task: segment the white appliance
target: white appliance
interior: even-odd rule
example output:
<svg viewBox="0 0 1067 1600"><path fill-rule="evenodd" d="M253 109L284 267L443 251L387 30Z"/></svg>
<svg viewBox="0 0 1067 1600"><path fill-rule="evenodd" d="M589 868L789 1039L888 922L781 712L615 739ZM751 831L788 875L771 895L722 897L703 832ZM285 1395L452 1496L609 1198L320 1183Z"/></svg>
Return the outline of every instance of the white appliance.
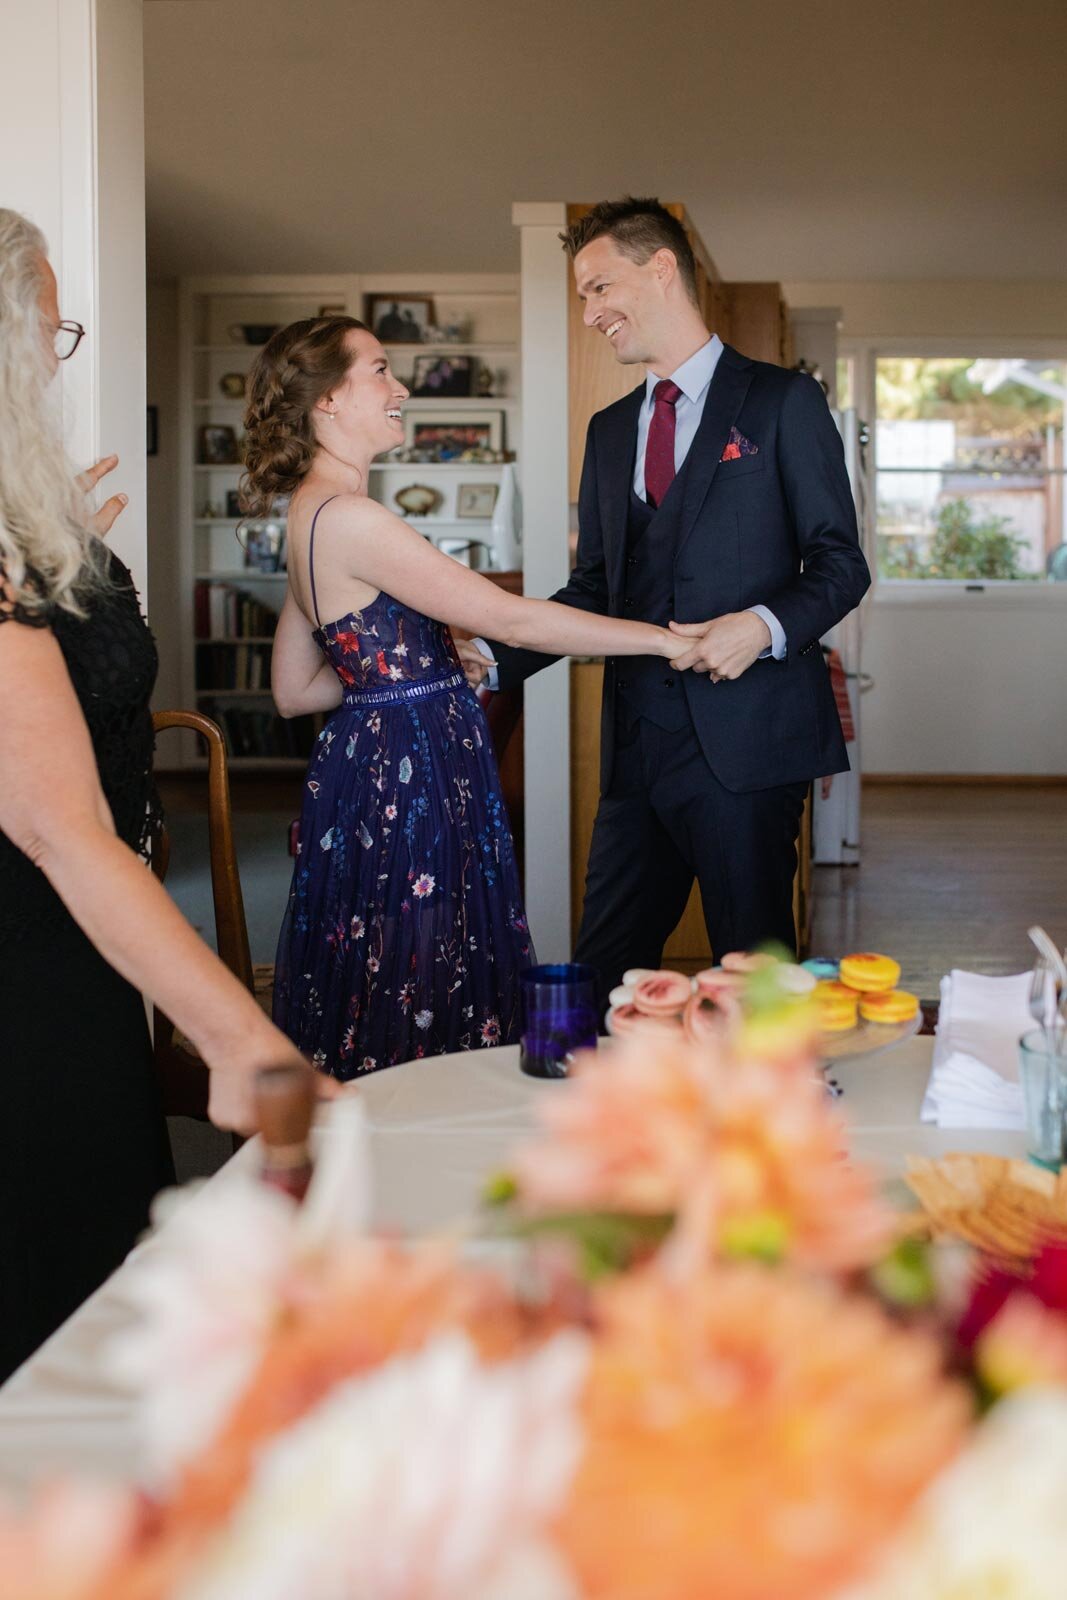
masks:
<svg viewBox="0 0 1067 1600"><path fill-rule="evenodd" d="M861 611L858 607L824 637L823 643L838 651L844 668L855 736L847 745L851 771L833 776L829 793L824 798L822 780L814 780L812 857L815 864L858 865L860 858L861 812L861 692L866 683L861 664ZM866 528L869 490L865 448L868 433L854 408L832 413L843 439L846 463L854 496L861 539Z"/></svg>

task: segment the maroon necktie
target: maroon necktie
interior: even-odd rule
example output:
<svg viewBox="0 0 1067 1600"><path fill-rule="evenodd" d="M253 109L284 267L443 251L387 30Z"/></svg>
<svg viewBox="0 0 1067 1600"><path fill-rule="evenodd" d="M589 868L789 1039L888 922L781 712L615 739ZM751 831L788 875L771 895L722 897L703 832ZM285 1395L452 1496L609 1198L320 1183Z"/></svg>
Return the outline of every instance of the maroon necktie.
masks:
<svg viewBox="0 0 1067 1600"><path fill-rule="evenodd" d="M645 485L647 502L654 507L661 506L675 475L675 458L676 402L683 391L672 381L668 379L658 381L653 392L654 408L647 439L645 458Z"/></svg>

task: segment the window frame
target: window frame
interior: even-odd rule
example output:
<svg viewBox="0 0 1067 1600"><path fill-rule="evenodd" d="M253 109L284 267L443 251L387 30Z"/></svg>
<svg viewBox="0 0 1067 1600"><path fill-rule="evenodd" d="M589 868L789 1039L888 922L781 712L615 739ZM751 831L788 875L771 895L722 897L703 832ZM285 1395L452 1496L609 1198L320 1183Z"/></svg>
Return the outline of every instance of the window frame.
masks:
<svg viewBox="0 0 1067 1600"><path fill-rule="evenodd" d="M871 602L876 604L993 605L999 610L1057 609L1067 604L1067 583L1026 582L1010 579L969 580L884 578L877 571L876 416L876 370L879 357L953 358L958 357L1067 361L1067 339L990 336L907 337L897 335L877 337L842 337L838 339L837 357L853 360L853 385L858 409L869 430L866 518L860 537L872 576ZM1067 412L1063 426L1067 435ZM1067 494L1067 472L1063 490Z"/></svg>

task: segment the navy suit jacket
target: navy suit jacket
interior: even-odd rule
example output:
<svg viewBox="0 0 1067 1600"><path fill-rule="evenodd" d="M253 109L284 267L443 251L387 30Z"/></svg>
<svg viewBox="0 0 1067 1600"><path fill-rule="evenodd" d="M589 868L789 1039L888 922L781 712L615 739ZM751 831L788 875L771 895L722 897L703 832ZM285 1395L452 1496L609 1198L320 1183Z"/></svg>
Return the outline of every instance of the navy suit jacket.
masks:
<svg viewBox="0 0 1067 1600"><path fill-rule="evenodd" d="M673 562L674 620L704 621L762 603L776 615L786 633L787 653L783 660L759 659L737 680L713 683L708 674L684 673L681 678L703 755L717 780L739 793L812 779L849 768L840 722L819 639L859 603L871 580L860 546L854 504L840 439L820 385L811 376L745 358L727 344L713 375L699 427L686 461L683 504L676 542L662 557ZM570 578L553 600L602 615L622 616L627 528L638 414L646 388L641 387L592 417L589 427L580 489L577 561ZM611 660L606 663L602 723L601 787L606 791L612 775L617 673ZM502 688L513 686L556 658L494 644ZM732 426L757 450L723 462Z"/></svg>

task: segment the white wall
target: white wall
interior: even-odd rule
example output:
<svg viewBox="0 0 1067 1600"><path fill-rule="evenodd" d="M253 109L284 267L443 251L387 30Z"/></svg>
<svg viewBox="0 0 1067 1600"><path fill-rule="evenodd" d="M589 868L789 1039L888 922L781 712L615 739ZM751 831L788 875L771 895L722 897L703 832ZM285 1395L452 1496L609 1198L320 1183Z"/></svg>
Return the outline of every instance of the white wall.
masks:
<svg viewBox="0 0 1067 1600"><path fill-rule="evenodd" d="M867 601L863 624L863 669L874 677L875 687L863 698L863 767L868 774L1067 775L1067 596L1022 595L1012 598L987 594L960 594L943 601Z"/></svg>
<svg viewBox="0 0 1067 1600"><path fill-rule="evenodd" d="M79 466L116 451L122 465L108 494L121 487L131 498L110 539L129 566L143 595L146 582L144 372L144 204L142 10L139 0L0 0L0 31L9 68L0 102L0 191L4 204L22 210L44 229L59 282L62 315L82 322L90 335L71 362L61 368L68 446Z"/></svg>
<svg viewBox="0 0 1067 1600"><path fill-rule="evenodd" d="M903 595L878 590L863 603L863 667L876 682L863 701L863 768L869 774L1067 775L1067 584L1048 592L1007 595L1002 592ZM1067 281L1022 283L970 281L868 283L818 281L784 286L790 307L831 304L842 309L842 341L894 341L964 340L977 354L1008 341L1024 354L1027 341L1067 341Z"/></svg>
<svg viewBox="0 0 1067 1600"><path fill-rule="evenodd" d="M827 281L787 282L782 287L789 307L832 305L841 309L842 323L839 331L842 338L916 337L1067 338L1067 278L1060 280L1007 282L979 280L895 281Z"/></svg>

